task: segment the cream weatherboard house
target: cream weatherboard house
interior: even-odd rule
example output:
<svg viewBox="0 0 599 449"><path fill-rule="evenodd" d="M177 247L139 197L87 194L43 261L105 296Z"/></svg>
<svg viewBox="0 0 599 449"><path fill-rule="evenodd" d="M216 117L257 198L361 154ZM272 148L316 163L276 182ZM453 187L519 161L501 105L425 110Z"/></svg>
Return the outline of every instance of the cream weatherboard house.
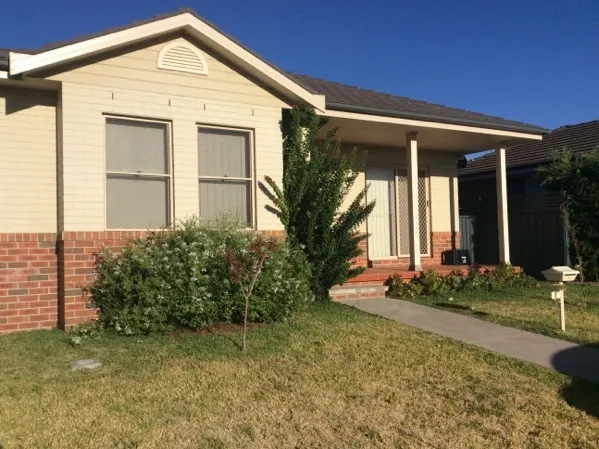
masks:
<svg viewBox="0 0 599 449"><path fill-rule="evenodd" d="M440 263L440 252L453 247L458 231L456 156L488 148L497 148L500 261L509 262L505 170L505 149L511 144L541 139L544 128L283 72L193 12L186 10L34 51L2 51L0 59L0 333L24 329L71 326L95 316L79 287L92 277L94 254L102 245L119 246L127 239L191 215L210 217L229 211L260 231L280 233L283 226L266 208L269 199L256 186L267 175L280 180L282 173L282 142L280 123L283 109L296 105L310 106L329 119L328 126L340 126L342 142L367 152L366 167L355 186L356 192L370 183L369 197L378 205L362 231L371 233L362 263L372 266L388 265L413 269Z"/></svg>

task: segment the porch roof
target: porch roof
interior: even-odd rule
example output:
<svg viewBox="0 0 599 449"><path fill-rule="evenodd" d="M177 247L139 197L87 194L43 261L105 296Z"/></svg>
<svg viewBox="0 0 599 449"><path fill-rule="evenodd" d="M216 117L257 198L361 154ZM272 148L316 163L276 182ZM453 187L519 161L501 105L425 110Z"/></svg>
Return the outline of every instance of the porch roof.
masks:
<svg viewBox="0 0 599 449"><path fill-rule="evenodd" d="M391 117L421 120L502 130L535 134L546 134L548 130L539 126L465 110L427 102L410 98L361 88L299 74L291 73L294 78L307 89L316 94L325 95L327 111L332 110Z"/></svg>

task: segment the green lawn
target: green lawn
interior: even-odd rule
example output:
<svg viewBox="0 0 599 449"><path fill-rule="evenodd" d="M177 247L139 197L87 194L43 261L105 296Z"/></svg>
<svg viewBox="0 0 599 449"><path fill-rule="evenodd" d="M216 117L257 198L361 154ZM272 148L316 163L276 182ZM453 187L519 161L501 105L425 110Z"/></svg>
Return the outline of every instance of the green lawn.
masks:
<svg viewBox="0 0 599 449"><path fill-rule="evenodd" d="M561 332L559 321L559 308L556 302L551 299L551 283L540 282L536 288L503 289L489 292L481 291L454 293L442 296L420 297L409 300L419 303L449 311L465 314L489 321L583 344L599 344L599 285L587 284L583 287L578 283L569 284L565 294L566 332ZM450 296L454 301L449 301Z"/></svg>
<svg viewBox="0 0 599 449"><path fill-rule="evenodd" d="M288 322L254 329L249 337L249 352L243 355L233 343L239 335L187 335L145 338L101 337L74 348L60 331L35 332L0 337L0 444L4 449L23 448L349 448L377 447L402 448L553 448L558 447L599 448L599 387L440 337L362 313L340 304L318 305ZM96 356L104 364L98 371L73 373L67 369L70 360Z"/></svg>

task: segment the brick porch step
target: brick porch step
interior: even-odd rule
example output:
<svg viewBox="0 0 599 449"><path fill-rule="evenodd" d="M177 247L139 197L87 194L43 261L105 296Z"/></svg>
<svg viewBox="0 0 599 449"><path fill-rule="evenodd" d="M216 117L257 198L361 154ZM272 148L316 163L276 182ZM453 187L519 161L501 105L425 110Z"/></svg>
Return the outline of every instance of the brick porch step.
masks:
<svg viewBox="0 0 599 449"><path fill-rule="evenodd" d="M387 290L388 290L388 286L384 285L380 284L371 285L367 284L359 285L351 285L335 286L329 290L329 294L332 300L337 301L360 299L379 298L384 298Z"/></svg>

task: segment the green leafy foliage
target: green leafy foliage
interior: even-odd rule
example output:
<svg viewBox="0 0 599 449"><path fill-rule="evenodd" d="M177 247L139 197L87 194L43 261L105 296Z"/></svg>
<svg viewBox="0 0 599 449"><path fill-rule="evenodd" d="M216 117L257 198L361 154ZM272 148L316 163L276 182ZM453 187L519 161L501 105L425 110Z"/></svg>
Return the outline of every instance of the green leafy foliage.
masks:
<svg viewBox="0 0 599 449"><path fill-rule="evenodd" d="M244 299L237 284L231 281L226 256L227 251L246 252L257 237L255 232L240 229L236 223L224 220L211 223L190 218L171 229L150 233L147 238L132 241L118 253L106 248L98 257L95 269L96 279L87 289L93 304L99 309L98 322L102 327L129 335L167 332L176 329L200 329L216 322L242 322L244 314ZM256 283L248 316L253 321L266 322L284 319L309 301L312 296L309 288L310 271L303 254L281 241L272 250Z"/></svg>
<svg viewBox="0 0 599 449"><path fill-rule="evenodd" d="M100 336L101 329L97 322L91 322L83 323L71 329L68 334L70 342L73 346L77 346L87 339L96 338Z"/></svg>
<svg viewBox="0 0 599 449"><path fill-rule="evenodd" d="M374 208L374 203L366 203L366 189L362 190L343 212L339 212L359 173L359 165L355 150L348 154L342 152L340 144L336 139L337 129L329 131L321 141L318 137L323 123L313 110L295 108L286 113L283 122L284 146L284 175L281 189L270 177L265 178L270 189L268 194L275 206L271 209L280 219L284 226L290 243L303 249L312 270L312 291L320 298L328 298L328 291L332 286L340 284L362 272L364 268L352 266L352 261L362 254L358 243L368 237L358 233L359 227Z"/></svg>
<svg viewBox="0 0 599 449"><path fill-rule="evenodd" d="M538 171L542 184L550 190L562 192L564 197L563 208L567 221L569 234L575 250L577 259L585 277L589 280L599 281L599 149L580 155L574 155L566 149L554 152L552 160L549 164L539 167Z"/></svg>
<svg viewBox="0 0 599 449"><path fill-rule="evenodd" d="M441 295L463 291L474 291L478 290L485 291L494 290L509 287L531 287L537 284L535 279L521 272L516 272L511 265L499 265L491 270L481 270L480 266L472 265L465 275L455 270L445 277L432 270L425 270L408 282L404 282L402 276L396 275L391 279L388 295L392 297L408 299L423 296L432 296Z"/></svg>

